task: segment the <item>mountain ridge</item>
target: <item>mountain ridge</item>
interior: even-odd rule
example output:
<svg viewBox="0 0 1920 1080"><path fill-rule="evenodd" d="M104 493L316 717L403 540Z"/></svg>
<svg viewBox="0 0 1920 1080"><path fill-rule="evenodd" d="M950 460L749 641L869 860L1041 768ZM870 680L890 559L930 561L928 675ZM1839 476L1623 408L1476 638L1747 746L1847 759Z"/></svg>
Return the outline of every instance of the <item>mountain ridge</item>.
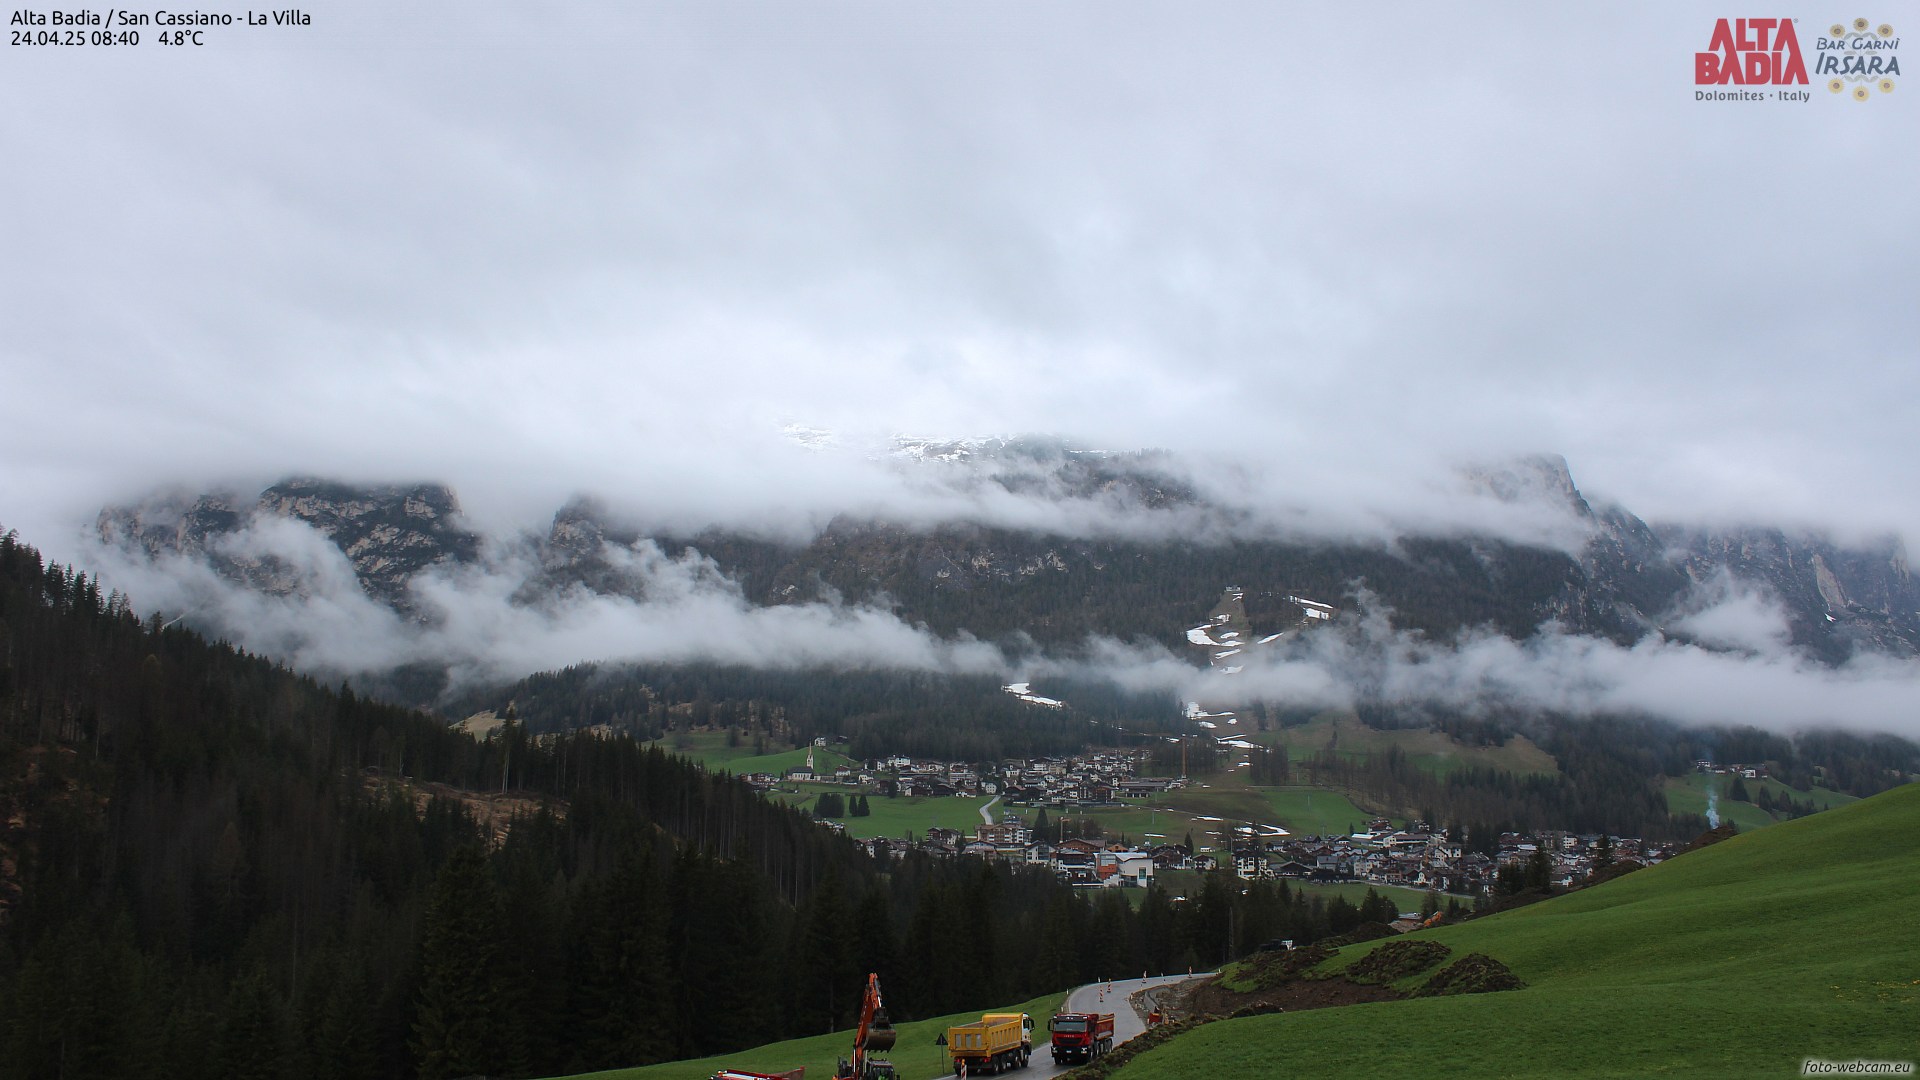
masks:
<svg viewBox="0 0 1920 1080"><path fill-rule="evenodd" d="M848 599L887 606L941 633L1068 643L1094 634L1178 644L1178 626L1223 585L1251 579L1257 592L1303 590L1337 599L1363 587L1391 610L1395 624L1443 638L1485 625L1517 639L1551 626L1628 643L1651 634L1686 636L1668 625L1696 593L1730 577L1784 614L1792 645L1829 664L1863 653L1920 656L1920 599L1899 538L1845 547L1827 537L1760 526L1731 529L1647 523L1619 504L1589 502L1560 456L1541 455L1468 472L1469 483L1501 503L1565 514L1587 537L1577 553L1487 534L1406 536L1391 544L1266 536L1166 538L1092 537L962 520L920 525L841 516L803 540L770 538L723 527L681 533L647 529L592 497L575 497L556 510L545 533L498 539L529 566L513 597L526 605L573 590L645 601L649 584L630 556L649 545L670 558L703 560L755 607ZM101 542L148 561L179 557L203 561L221 577L268 595L290 595L310 586L296 561L247 541L260 527L285 522L308 526L345 558L365 595L412 617L411 587L426 574L476 565L487 539L467 524L453 490L435 483L365 485L300 477L273 484L252 498L231 492L161 496L101 511L94 530ZM1207 506L1154 452L1079 454L1059 440L988 440L961 453L929 440L912 447L915 466L962 473L964 481L1043 501L1104 498L1145 511Z"/></svg>

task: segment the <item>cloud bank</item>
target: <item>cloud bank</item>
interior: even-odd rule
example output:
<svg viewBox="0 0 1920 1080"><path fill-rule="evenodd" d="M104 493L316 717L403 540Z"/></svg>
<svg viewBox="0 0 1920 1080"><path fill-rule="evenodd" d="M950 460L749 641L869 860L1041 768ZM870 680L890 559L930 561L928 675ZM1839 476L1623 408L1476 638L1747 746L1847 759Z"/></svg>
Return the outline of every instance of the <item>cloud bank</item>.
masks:
<svg viewBox="0 0 1920 1080"><path fill-rule="evenodd" d="M1218 467L1255 463L1246 500L1285 525L1339 535L1462 515L1431 505L1459 464L1545 449L1567 454L1588 486L1653 519L1781 523L1920 535L1920 495L1909 481L1920 203L1905 184L1854 181L1912 173L1909 98L1747 110L1692 101L1690 60L1724 10L1696 4L1589 15L1520 4L1354 19L1350 11L1239 3L877 4L838 0L801 6L679 0L622 8L483 0L458 6L340 0L303 33L228 40L183 62L152 48L107 58L28 50L0 69L0 141L36 150L0 173L0 200L20 212L0 258L0 364L11 377L0 406L0 508L56 556L97 508L169 483L259 485L289 474L446 480L491 531L531 526L570 491L591 491L679 521L805 520L914 498L859 457L788 454L777 431L798 422L866 441L904 433L1055 432L1098 447L1166 446Z"/></svg>
<svg viewBox="0 0 1920 1080"><path fill-rule="evenodd" d="M838 600L756 608L713 562L693 551L671 558L650 541L605 547L604 555L644 599L597 594L577 587L529 603L520 592L535 569L522 552L496 544L476 566L427 571L413 585L417 618L405 618L363 594L345 557L319 533L297 522L274 519L223 538L214 555L267 567L298 591L269 595L219 576L201 559L174 555L155 562L102 548L104 578L139 601L305 670L351 676L418 662L446 666L457 689L498 683L580 662L723 663L765 668L900 669L959 674L993 674L1010 681L1063 676L1106 680L1128 690L1169 692L1214 708L1261 702L1310 707L1349 707L1363 703L1443 706L1464 712L1635 713L1694 724L1745 725L1783 731L1828 727L1889 732L1920 740L1920 665L1866 656L1837 668L1817 664L1787 647L1783 617L1766 599L1725 579L1708 582L1671 621L1719 648L1652 635L1630 646L1550 629L1522 642L1483 632L1444 644L1390 626L1388 613L1363 594L1357 598L1358 615L1237 656L1235 675L1195 666L1161 646L1096 638L1058 654L934 634L882 606Z"/></svg>

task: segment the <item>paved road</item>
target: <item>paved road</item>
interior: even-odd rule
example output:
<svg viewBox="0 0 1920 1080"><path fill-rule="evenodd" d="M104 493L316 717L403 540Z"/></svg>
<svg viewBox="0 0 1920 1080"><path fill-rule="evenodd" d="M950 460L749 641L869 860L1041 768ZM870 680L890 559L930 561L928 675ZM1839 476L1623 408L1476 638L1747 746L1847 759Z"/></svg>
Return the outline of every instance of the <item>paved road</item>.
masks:
<svg viewBox="0 0 1920 1080"><path fill-rule="evenodd" d="M991 825L995 823L991 812L993 807L1000 801L1000 797L996 795L993 799L979 809L983 823Z"/></svg>
<svg viewBox="0 0 1920 1080"><path fill-rule="evenodd" d="M1171 985L1197 976L1182 975L1136 978L1083 986L1070 993L1062 1011L1079 1012L1111 1012L1115 1014L1115 1046L1123 1043L1146 1030L1144 1020L1127 1004L1131 995L1144 988ZM1017 1080L1043 1080L1067 1071L1075 1066L1056 1066L1047 1047L1049 1038L1046 1028L1046 1017L1035 1017L1035 1049L1028 1068L1006 1075Z"/></svg>

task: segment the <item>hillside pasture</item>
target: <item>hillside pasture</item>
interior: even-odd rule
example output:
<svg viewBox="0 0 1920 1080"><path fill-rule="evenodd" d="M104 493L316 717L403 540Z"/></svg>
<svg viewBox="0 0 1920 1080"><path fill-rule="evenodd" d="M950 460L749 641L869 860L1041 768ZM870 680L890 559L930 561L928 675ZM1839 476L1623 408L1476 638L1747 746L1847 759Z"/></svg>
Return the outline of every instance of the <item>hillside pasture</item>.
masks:
<svg viewBox="0 0 1920 1080"><path fill-rule="evenodd" d="M1527 774L1555 775L1560 771L1555 759L1525 736L1516 734L1500 746L1468 746L1441 732L1423 728L1382 730L1370 727L1348 710L1324 712L1307 724L1277 729L1252 736L1252 741L1271 746L1284 746L1295 766L1328 750L1354 760L1398 747L1412 765L1440 776L1468 767Z"/></svg>
<svg viewBox="0 0 1920 1080"><path fill-rule="evenodd" d="M1914 860L1908 838L1920 829L1920 785L1910 785L1852 805L1745 834L1598 886L1499 915L1415 935L1449 945L1456 957L1481 952L1505 963L1528 987L1502 993L1409 1000L1245 1018L1207 1025L1143 1055L1119 1071L1120 1080L1182 1080L1193 1075L1232 1080L1299 1074L1335 1078L1493 1075L1511 1077L1720 1077L1797 1075L1805 1059L1914 1061L1920 1018L1920 988L1912 958L1920 953L1920 923L1912 918ZM1345 949L1336 964L1348 964L1377 945Z"/></svg>

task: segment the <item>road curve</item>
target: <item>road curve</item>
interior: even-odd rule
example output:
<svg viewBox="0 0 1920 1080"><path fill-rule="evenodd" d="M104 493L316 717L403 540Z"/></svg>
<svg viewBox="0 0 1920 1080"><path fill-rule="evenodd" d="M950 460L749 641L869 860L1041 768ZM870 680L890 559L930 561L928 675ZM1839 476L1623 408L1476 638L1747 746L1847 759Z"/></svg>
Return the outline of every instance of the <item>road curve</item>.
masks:
<svg viewBox="0 0 1920 1080"><path fill-rule="evenodd" d="M1211 972L1116 980L1082 986L1070 992L1061 1010L1071 1012L1111 1012L1115 1014L1115 1046L1120 1045L1145 1031L1145 1020L1130 1007L1128 999L1143 988L1166 986L1205 976ZM1047 1017L1035 1016L1034 1051L1028 1068L1005 1074L1013 1080L1044 1080L1068 1071L1076 1066L1054 1064L1048 1046Z"/></svg>

